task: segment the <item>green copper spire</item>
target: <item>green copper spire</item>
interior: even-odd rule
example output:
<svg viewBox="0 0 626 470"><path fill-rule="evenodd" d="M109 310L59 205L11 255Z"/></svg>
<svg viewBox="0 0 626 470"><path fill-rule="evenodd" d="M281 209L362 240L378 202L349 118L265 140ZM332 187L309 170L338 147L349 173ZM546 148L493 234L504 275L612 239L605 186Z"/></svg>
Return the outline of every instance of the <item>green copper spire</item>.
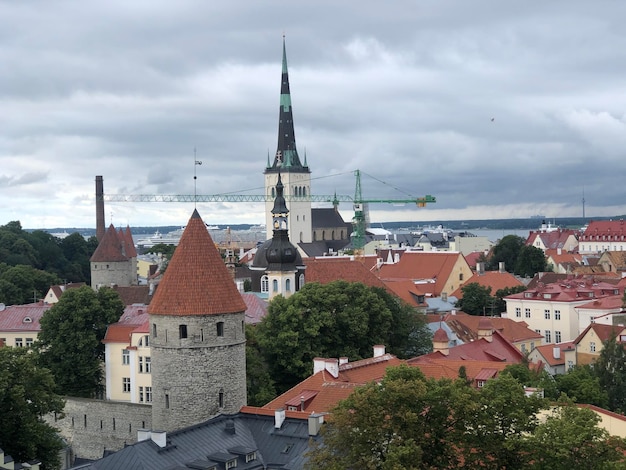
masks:
<svg viewBox="0 0 626 470"><path fill-rule="evenodd" d="M303 166L297 152L293 120L287 61L285 37L283 37L282 75L281 80L281 90L279 112L279 118L278 141L277 150L272 164L268 166L267 171L276 171L279 169L284 172L309 172L305 165Z"/></svg>

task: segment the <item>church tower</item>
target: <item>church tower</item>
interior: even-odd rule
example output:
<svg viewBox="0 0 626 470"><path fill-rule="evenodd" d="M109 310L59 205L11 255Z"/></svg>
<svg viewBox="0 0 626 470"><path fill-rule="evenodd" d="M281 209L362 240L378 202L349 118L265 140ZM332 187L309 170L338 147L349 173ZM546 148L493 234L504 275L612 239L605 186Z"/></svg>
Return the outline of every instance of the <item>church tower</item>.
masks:
<svg viewBox="0 0 626 470"><path fill-rule="evenodd" d="M272 198L266 202L266 225L268 238L272 238L272 201L276 195L274 191L278 181L279 171L282 175L286 205L290 213L287 229L296 243L310 243L312 239L311 191L311 183L310 171L306 162L306 154L303 164L297 152L293 120L287 62L285 40L283 36L282 76L279 115L278 142L276 153L272 161L268 160L264 173L266 195Z"/></svg>
<svg viewBox="0 0 626 470"><path fill-rule="evenodd" d="M235 413L246 404L245 305L200 215L195 209L148 309L150 316L153 400L152 409L152 424L154 429L169 431L199 423L221 413Z"/></svg>

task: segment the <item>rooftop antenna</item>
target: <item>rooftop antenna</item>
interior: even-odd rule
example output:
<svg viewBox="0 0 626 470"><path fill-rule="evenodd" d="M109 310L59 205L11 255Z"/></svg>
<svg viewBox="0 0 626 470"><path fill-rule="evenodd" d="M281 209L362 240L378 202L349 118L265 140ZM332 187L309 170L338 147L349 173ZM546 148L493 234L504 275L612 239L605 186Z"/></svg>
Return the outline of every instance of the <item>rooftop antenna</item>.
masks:
<svg viewBox="0 0 626 470"><path fill-rule="evenodd" d="M196 148L194 146L194 209L196 209L197 201L197 181L196 170L196 166L202 165L202 161L197 160L196 152Z"/></svg>
<svg viewBox="0 0 626 470"><path fill-rule="evenodd" d="M582 211L583 223L585 219L585 198L584 191L584 187L583 185L582 192Z"/></svg>

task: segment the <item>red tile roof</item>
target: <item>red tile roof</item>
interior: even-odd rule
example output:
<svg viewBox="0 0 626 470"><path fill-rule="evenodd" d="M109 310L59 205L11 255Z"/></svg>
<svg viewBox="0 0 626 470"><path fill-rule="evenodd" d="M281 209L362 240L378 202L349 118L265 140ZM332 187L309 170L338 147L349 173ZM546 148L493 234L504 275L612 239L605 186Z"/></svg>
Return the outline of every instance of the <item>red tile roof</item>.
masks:
<svg viewBox="0 0 626 470"><path fill-rule="evenodd" d="M40 302L31 304L7 306L3 311L0 311L0 332L33 332L38 333L41 329L40 324L40 320L43 315L52 305Z"/></svg>
<svg viewBox="0 0 626 470"><path fill-rule="evenodd" d="M453 269L459 258L463 258L462 254L455 252L430 252L406 251L397 264L385 264L381 266L379 278L389 280L409 279L415 281L428 281L432 280L435 282L418 287L427 292L432 286L432 292L435 296L440 294L445 284L450 277Z"/></svg>
<svg viewBox="0 0 626 470"><path fill-rule="evenodd" d="M306 266L305 274L307 283L312 282L318 282L322 284L326 284L338 280L343 280L349 282L359 282L371 287L385 287L382 281L365 266L358 258L342 257L327 257L323 258L306 258L303 260Z"/></svg>
<svg viewBox="0 0 626 470"><path fill-rule="evenodd" d="M124 305L141 304L146 304L146 305L150 303L150 294L149 296L150 286L114 286L113 288L118 294Z"/></svg>
<svg viewBox="0 0 626 470"><path fill-rule="evenodd" d="M509 341L513 343L530 340L540 340L542 335L529 328L527 324L523 321L515 321L509 318L495 317L490 317L491 323L494 329L498 331ZM454 314L447 314L443 320L454 333L465 343L471 342L478 339L478 332L480 319L485 317L469 315L461 312ZM433 317L429 322L440 321L440 318Z"/></svg>
<svg viewBox="0 0 626 470"><path fill-rule="evenodd" d="M113 225L111 224L100 241L90 260L92 262L117 262L126 261L131 257L127 250L128 248L126 239L124 236L120 236ZM136 257L136 252L133 246L131 253L134 252Z"/></svg>
<svg viewBox="0 0 626 470"><path fill-rule="evenodd" d="M563 248L571 237L577 238L579 234L578 230L566 229L558 229L551 231L531 231L525 243L527 246L533 246L537 238L539 238L544 246L549 249Z"/></svg>
<svg viewBox="0 0 626 470"><path fill-rule="evenodd" d="M266 316L268 304L267 301L261 298L254 293L248 292L241 294L244 301L246 305L245 318L245 322L248 324L254 324L258 323Z"/></svg>
<svg viewBox="0 0 626 470"><path fill-rule="evenodd" d="M482 286L487 287L491 287L491 294L495 295L498 290L505 288L515 287L524 285L523 283L510 273L506 272L492 271L485 271L483 274L475 273L463 283L463 286L473 283L477 283ZM462 299L463 295L461 286L450 295L457 297L457 299Z"/></svg>
<svg viewBox="0 0 626 470"><path fill-rule="evenodd" d="M107 329L103 343L109 343L114 342L130 344L130 337L132 333L149 333L149 322L148 307L145 305L131 305L125 307L124 311L118 322L110 325Z"/></svg>
<svg viewBox="0 0 626 470"><path fill-rule="evenodd" d="M579 344L582 339L588 334L589 330L593 330L600 341L604 342L609 340L613 336L619 337L626 330L624 326L608 325L592 323L574 340L574 344Z"/></svg>
<svg viewBox="0 0 626 470"><path fill-rule="evenodd" d="M197 210L194 210L156 292L149 306L149 313L159 315L199 315L237 313L246 311L246 306L207 229Z"/></svg>
<svg viewBox="0 0 626 470"><path fill-rule="evenodd" d="M522 353L508 340L496 329L492 334L492 341L490 342L483 338L464 344L449 348L447 356L441 352L435 352L407 360L408 364L418 363L430 358L435 358L448 360L453 359L471 360L504 362L508 364L514 364L521 363L524 357Z"/></svg>
<svg viewBox="0 0 626 470"><path fill-rule="evenodd" d="M626 225L624 224L624 220L619 220L615 221L611 220L604 220L600 221L591 221L584 232L580 237L580 241L600 240L602 236L609 236L614 237L613 240L618 240L620 237L623 242L626 232Z"/></svg>

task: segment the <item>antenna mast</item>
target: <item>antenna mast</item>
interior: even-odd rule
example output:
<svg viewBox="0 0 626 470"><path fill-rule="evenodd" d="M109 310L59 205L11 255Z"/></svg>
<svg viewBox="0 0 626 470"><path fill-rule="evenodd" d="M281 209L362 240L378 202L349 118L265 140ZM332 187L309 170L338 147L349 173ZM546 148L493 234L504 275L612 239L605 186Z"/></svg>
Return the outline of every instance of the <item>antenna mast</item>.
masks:
<svg viewBox="0 0 626 470"><path fill-rule="evenodd" d="M193 175L194 181L194 209L196 209L197 201L197 181L196 170L196 166L201 165L202 165L202 161L197 160L196 149L194 146L194 177Z"/></svg>

